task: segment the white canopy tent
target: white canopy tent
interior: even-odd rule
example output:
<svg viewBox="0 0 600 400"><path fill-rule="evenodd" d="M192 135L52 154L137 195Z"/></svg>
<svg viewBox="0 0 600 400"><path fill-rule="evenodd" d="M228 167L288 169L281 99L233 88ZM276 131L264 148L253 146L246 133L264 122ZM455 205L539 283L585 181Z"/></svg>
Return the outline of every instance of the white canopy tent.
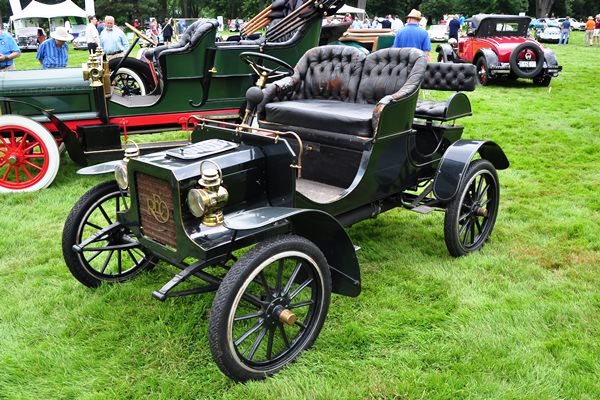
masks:
<svg viewBox="0 0 600 400"><path fill-rule="evenodd" d="M21 10L17 10L13 9L13 14L10 18L12 24L15 30L19 28L37 26L41 25L39 20L49 20L47 25L52 31L58 26L65 26L65 21L69 21L70 17L76 17L75 24L69 23L72 33L76 34L85 29L87 15L86 12L70 0L66 0L60 3L51 5L32 0L28 6Z"/></svg>
<svg viewBox="0 0 600 400"><path fill-rule="evenodd" d="M339 14L347 14L345 13L357 14L360 18L364 18L365 16L365 10L360 8L354 7L348 5L344 5L336 12Z"/></svg>

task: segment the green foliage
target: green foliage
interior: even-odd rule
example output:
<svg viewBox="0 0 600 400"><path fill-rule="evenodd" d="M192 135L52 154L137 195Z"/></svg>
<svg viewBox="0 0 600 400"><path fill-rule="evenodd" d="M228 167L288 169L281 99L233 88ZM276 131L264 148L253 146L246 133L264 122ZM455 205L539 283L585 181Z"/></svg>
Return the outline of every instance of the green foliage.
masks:
<svg viewBox="0 0 600 400"><path fill-rule="evenodd" d="M527 80L480 88L468 94L475 115L457 121L465 126L465 139L490 139L501 145L512 164L508 170L500 171L501 197L499 219L489 242L481 252L456 260L448 256L443 240L443 214L418 215L405 210L395 210L353 226L348 231L353 243L363 248L357 253L363 278L361 295L353 299L334 295L324 328L314 347L278 375L265 381L238 385L222 376L212 361L206 336L212 294L158 302L149 295L171 277L164 264L128 283L91 290L76 282L65 267L61 251L61 232L70 208L86 190L110 177L77 176L77 166L64 154L57 180L41 192L0 196L0 398L19 399L407 399L599 399L600 366L600 235L599 109L600 85L589 84L597 74L600 57L598 47L583 47L583 33L574 32L569 46L552 46L564 70L549 88L535 87ZM19 69L31 63L35 53L27 53L17 60ZM423 92L423 98L447 98L449 93ZM71 66L86 52L70 52Z"/></svg>

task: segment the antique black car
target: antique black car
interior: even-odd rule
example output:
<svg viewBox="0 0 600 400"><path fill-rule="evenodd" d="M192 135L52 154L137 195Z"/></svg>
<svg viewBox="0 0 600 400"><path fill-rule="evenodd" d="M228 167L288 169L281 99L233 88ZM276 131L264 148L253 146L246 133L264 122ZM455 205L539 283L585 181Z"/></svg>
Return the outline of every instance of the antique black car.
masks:
<svg viewBox="0 0 600 400"><path fill-rule="evenodd" d="M475 66L467 64L427 63L423 53L416 49L383 49L367 55L352 46L322 46L307 51L294 69L284 62L260 53L241 54L264 80L273 75L290 75L261 89L254 87L247 91L247 105L241 125L192 116L197 123L188 146L140 156L135 146L128 146L124 160L85 168L83 173L113 172L116 179L97 185L80 198L67 219L63 234L63 254L68 267L77 280L89 287L131 279L161 260L181 271L152 295L158 299L216 291L209 323L209 340L213 358L223 373L236 380L260 379L279 371L313 343L323 326L332 292L357 297L362 287L356 249L344 228L399 206L424 214L436 210L445 211L444 236L450 255L461 256L481 248L492 232L498 212L500 189L496 171L510 165L499 145L489 141L460 139L464 128L453 122L471 114L470 102L464 92L453 93L447 101L418 100L420 89L457 91L475 89ZM193 280L204 284L191 286Z"/></svg>

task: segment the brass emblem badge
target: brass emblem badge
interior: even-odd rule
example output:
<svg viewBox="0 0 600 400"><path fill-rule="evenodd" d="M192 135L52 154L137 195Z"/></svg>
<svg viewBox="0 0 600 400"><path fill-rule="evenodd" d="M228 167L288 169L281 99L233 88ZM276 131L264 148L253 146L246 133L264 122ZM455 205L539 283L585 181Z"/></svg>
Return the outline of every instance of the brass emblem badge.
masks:
<svg viewBox="0 0 600 400"><path fill-rule="evenodd" d="M170 214L167 204L163 201L159 195L153 194L152 198L147 199L148 210L157 221L162 224L168 222Z"/></svg>

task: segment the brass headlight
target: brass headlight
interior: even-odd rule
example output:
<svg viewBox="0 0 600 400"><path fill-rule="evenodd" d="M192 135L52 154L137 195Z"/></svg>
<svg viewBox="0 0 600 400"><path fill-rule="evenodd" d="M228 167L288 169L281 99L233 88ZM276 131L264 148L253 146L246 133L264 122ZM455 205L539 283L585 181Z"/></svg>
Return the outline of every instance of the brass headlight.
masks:
<svg viewBox="0 0 600 400"><path fill-rule="evenodd" d="M207 205L210 200L206 197L204 190L200 189L193 189L188 192L187 201L191 212L194 216L199 218L203 216L206 210Z"/></svg>
<svg viewBox="0 0 600 400"><path fill-rule="evenodd" d="M115 176L115 178L119 187L123 190L127 190L128 188L127 168L127 164L124 160L121 164L117 165L114 172Z"/></svg>

